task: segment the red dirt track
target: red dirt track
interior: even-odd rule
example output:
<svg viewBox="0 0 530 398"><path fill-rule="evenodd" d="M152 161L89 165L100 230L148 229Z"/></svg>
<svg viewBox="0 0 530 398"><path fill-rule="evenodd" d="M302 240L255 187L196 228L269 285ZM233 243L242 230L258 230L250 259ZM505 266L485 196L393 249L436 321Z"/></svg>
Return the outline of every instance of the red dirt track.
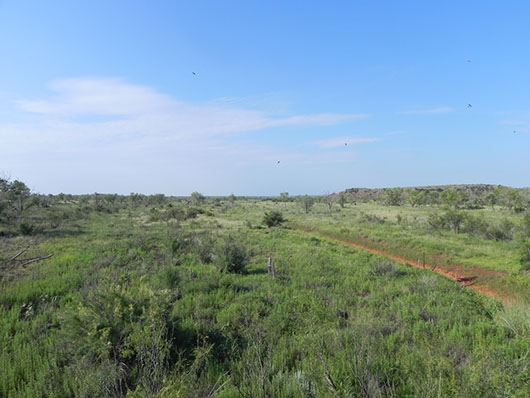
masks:
<svg viewBox="0 0 530 398"><path fill-rule="evenodd" d="M504 276L508 273L500 271L486 270L475 267L468 267L461 265L450 266L446 269L431 266L427 264L424 266L415 262L389 253L384 251L372 248L359 244L332 237L333 236L323 235L327 238L344 244L353 247L389 258L397 262L422 269L429 269L456 281L463 286L468 287L484 295L498 299L507 304L509 300L505 297L503 297L496 292L483 285L476 285L477 277L491 275Z"/></svg>

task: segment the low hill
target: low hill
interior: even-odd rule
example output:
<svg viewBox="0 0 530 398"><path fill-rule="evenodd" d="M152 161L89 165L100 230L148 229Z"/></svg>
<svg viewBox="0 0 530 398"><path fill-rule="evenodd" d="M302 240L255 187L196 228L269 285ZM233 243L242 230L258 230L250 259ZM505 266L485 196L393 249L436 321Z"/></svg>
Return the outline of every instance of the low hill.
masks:
<svg viewBox="0 0 530 398"><path fill-rule="evenodd" d="M470 199L485 196L496 191L502 185L480 184L463 184L459 185L451 185L429 186L411 187L403 188L409 191L424 191L429 193L433 192L437 192L439 193L451 189L465 193ZM358 200L375 200L384 195L390 188L350 188L343 191L350 198Z"/></svg>

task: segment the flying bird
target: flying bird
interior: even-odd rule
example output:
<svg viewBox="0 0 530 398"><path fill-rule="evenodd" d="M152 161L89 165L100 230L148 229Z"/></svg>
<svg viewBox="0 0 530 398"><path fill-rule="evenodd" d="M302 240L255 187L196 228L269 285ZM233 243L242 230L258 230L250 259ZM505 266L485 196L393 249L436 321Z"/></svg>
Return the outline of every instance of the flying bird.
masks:
<svg viewBox="0 0 530 398"><path fill-rule="evenodd" d="M471 63L471 61L469 60L466 61L469 63Z"/></svg>
<svg viewBox="0 0 530 398"><path fill-rule="evenodd" d="M191 73L194 75L196 75L196 73L194 72Z"/></svg>
<svg viewBox="0 0 530 398"><path fill-rule="evenodd" d="M277 161L278 165L280 162L281 161Z"/></svg>
<svg viewBox="0 0 530 398"><path fill-rule="evenodd" d="M347 145L347 143L343 144L346 145Z"/></svg>
<svg viewBox="0 0 530 398"><path fill-rule="evenodd" d="M473 106L470 104L468 104L468 108L471 108Z"/></svg>

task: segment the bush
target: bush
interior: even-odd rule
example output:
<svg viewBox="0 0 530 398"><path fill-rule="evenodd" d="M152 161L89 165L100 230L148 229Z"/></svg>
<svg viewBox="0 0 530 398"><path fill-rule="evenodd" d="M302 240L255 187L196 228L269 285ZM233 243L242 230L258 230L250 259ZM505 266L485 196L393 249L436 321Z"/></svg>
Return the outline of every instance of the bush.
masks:
<svg viewBox="0 0 530 398"><path fill-rule="evenodd" d="M526 239L521 245L520 253L521 252L520 262L522 266L522 269L526 271L530 270L530 239Z"/></svg>
<svg viewBox="0 0 530 398"><path fill-rule="evenodd" d="M31 235L35 230L34 226L28 223L24 222L22 222L19 226L19 230L20 234L25 235Z"/></svg>
<svg viewBox="0 0 530 398"><path fill-rule="evenodd" d="M244 247L237 242L232 238L228 238L221 246L215 259L215 264L222 272L237 273L243 273L248 260L248 255Z"/></svg>
<svg viewBox="0 0 530 398"><path fill-rule="evenodd" d="M395 264L389 261L375 261L372 265L372 269L368 273L368 275L373 276L379 276L398 277L404 274L403 272L397 268Z"/></svg>
<svg viewBox="0 0 530 398"><path fill-rule="evenodd" d="M210 263L212 260L212 253L215 242L215 238L211 235L207 233L203 233L194 237L193 242L194 247L197 254L202 263Z"/></svg>
<svg viewBox="0 0 530 398"><path fill-rule="evenodd" d="M465 219L463 229L468 235L475 237L487 237L488 226L487 222L482 214L475 216L471 214L468 214Z"/></svg>
<svg viewBox="0 0 530 398"><path fill-rule="evenodd" d="M266 226L270 228L272 227L281 225L285 220L283 217L282 213L278 211L272 211L270 212L265 212L265 214L263 218L263 222Z"/></svg>

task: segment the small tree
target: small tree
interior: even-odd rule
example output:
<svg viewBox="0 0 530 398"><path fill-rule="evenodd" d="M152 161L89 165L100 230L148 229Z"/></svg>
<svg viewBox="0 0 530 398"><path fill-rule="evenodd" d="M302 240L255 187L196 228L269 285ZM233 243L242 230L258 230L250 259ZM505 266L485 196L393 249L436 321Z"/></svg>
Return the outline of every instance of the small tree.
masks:
<svg viewBox="0 0 530 398"><path fill-rule="evenodd" d="M343 208L344 208L347 201L347 198L345 192L340 192L338 195L337 200L342 209Z"/></svg>
<svg viewBox="0 0 530 398"><path fill-rule="evenodd" d="M441 200L442 204L454 209L458 208L460 205L468 199L467 195L454 189L450 189L445 191L441 194Z"/></svg>
<svg viewBox="0 0 530 398"><path fill-rule="evenodd" d="M464 213L457 211L452 210L447 212L444 216L444 218L446 221L452 228L455 234L458 234L461 226L465 219Z"/></svg>
<svg viewBox="0 0 530 398"><path fill-rule="evenodd" d="M190 200L192 205L201 205L205 200L205 196L198 192L193 192L190 196Z"/></svg>
<svg viewBox="0 0 530 398"><path fill-rule="evenodd" d="M281 212L277 211L272 211L270 212L266 212L263 218L263 222L266 226L270 228L272 227L281 225L285 220Z"/></svg>
<svg viewBox="0 0 530 398"><path fill-rule="evenodd" d="M401 188L392 188L387 190L386 191L385 200L386 204L393 206L399 206L402 204L403 200L403 194L404 190Z"/></svg>
<svg viewBox="0 0 530 398"><path fill-rule="evenodd" d="M26 202L30 197L30 190L22 181L14 180L9 186L9 190L8 197L13 204L16 210L20 213L24 210Z"/></svg>
<svg viewBox="0 0 530 398"><path fill-rule="evenodd" d="M328 208L328 212L330 212L331 214L333 203L334 205L335 200L334 196L330 194L328 194L325 199L326 204Z"/></svg>
<svg viewBox="0 0 530 398"><path fill-rule="evenodd" d="M413 207L415 207L424 204L426 199L426 192L424 191L416 191L410 190L408 191L408 195L407 202Z"/></svg>
<svg viewBox="0 0 530 398"><path fill-rule="evenodd" d="M287 192L283 192L281 193L280 194L280 201L285 203L289 201L289 193Z"/></svg>
<svg viewBox="0 0 530 398"><path fill-rule="evenodd" d="M236 200L237 199L235 195L232 192L232 194L228 196L228 198L229 202L234 203Z"/></svg>
<svg viewBox="0 0 530 398"><path fill-rule="evenodd" d="M306 195L299 198L300 201L306 214L308 214L311 209L313 206L315 201L313 197Z"/></svg>

